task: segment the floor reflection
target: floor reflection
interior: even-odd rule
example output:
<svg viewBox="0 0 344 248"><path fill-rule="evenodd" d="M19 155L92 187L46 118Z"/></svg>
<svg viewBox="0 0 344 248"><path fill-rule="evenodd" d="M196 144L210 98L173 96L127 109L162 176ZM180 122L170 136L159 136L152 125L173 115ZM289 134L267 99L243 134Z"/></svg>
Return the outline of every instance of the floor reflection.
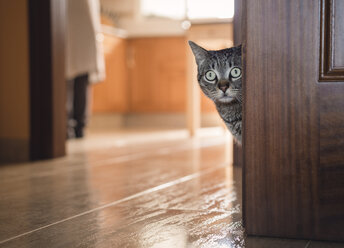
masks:
<svg viewBox="0 0 344 248"><path fill-rule="evenodd" d="M15 166L11 165L0 167L0 247L11 247L15 248L26 247L138 247L177 248L248 247L305 247L309 241L291 241L276 239L246 238L242 225L241 202L241 168L232 165L231 145L229 136L218 131L196 139L190 139L186 137L173 138L167 131L166 141L160 131L153 141L144 144L142 134L139 143L135 142L135 133L126 140L122 133L120 142L112 142L113 135L92 136L81 145L79 141L69 144L71 153L67 158Z"/></svg>

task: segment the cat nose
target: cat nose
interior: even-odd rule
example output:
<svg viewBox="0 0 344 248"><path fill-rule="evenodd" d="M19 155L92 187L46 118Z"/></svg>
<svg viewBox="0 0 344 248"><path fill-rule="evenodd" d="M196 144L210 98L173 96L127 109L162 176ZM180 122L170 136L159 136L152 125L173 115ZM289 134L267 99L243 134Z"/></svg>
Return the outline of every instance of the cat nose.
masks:
<svg viewBox="0 0 344 248"><path fill-rule="evenodd" d="M227 81L220 81L218 85L218 88L225 93L226 91L229 87L229 82Z"/></svg>
<svg viewBox="0 0 344 248"><path fill-rule="evenodd" d="M220 88L225 94L226 91L229 87L227 85L225 86L220 86Z"/></svg>

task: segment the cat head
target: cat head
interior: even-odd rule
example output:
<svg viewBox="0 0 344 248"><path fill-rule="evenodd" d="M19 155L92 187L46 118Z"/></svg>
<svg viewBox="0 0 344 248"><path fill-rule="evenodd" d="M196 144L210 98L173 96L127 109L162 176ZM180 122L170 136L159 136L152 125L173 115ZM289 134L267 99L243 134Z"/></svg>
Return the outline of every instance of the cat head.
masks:
<svg viewBox="0 0 344 248"><path fill-rule="evenodd" d="M241 54L241 44L240 46L214 51L209 51L197 45L197 44L189 40L189 44L195 57L198 68L198 73L197 78L200 86L205 95L218 104L224 103L226 104L242 102L242 83L241 79L242 75Z"/></svg>

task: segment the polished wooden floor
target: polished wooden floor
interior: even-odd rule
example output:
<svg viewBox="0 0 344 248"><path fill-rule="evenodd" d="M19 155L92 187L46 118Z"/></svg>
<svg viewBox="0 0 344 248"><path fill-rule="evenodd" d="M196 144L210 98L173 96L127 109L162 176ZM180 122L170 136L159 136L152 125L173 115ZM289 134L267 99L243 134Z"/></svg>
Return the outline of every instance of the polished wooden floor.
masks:
<svg viewBox="0 0 344 248"><path fill-rule="evenodd" d="M119 133L98 133L89 135L87 139L70 141L68 145L69 155L60 159L26 164L4 165L0 167L0 247L64 247L156 247L160 248L205 247L250 247L259 248L264 247L317 248L344 247L344 244L312 242L305 240L291 240L245 237L241 217L241 169L232 165L231 145L229 136L221 130L209 130L201 134L201 138L189 139L184 131L123 131Z"/></svg>

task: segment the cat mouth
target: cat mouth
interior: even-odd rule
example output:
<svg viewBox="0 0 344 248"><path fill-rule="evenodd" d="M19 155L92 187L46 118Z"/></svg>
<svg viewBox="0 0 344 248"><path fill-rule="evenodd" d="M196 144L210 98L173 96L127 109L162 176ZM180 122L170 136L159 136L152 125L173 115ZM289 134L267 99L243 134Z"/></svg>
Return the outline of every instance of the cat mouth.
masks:
<svg viewBox="0 0 344 248"><path fill-rule="evenodd" d="M229 103L235 100L235 98L225 95L223 96L219 98L218 97L218 102L223 103Z"/></svg>

